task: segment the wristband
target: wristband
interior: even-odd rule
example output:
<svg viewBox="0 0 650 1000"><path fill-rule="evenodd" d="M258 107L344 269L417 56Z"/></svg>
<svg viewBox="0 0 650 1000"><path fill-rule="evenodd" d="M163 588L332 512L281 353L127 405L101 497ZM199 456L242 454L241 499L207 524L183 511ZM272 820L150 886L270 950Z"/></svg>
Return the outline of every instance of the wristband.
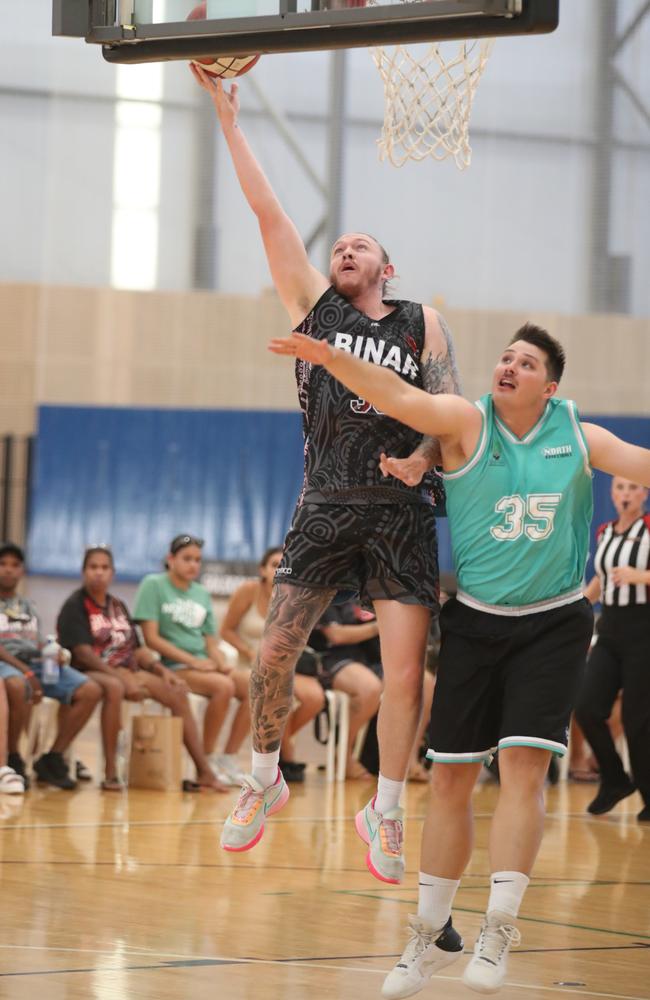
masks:
<svg viewBox="0 0 650 1000"><path fill-rule="evenodd" d="M35 675L34 671L30 670L25 672L24 672L23 676L28 679L34 678L36 676Z"/></svg>

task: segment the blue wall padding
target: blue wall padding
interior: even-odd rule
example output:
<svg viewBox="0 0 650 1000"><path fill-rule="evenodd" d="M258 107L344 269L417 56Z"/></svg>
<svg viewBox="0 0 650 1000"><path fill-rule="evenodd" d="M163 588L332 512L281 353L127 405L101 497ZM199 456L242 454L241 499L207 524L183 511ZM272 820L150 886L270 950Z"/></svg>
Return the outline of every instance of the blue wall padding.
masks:
<svg viewBox="0 0 650 1000"><path fill-rule="evenodd" d="M122 579L138 579L145 573L158 569L171 537L185 531L204 537L207 558L227 560L257 560L266 547L283 540L302 481L303 444L299 412L212 410L189 410L44 406L40 408L33 472L28 547L29 568L32 573L78 576L81 550L90 542L109 542L113 545L119 574ZM649 417L589 417L629 441L650 448L650 421ZM613 516L608 477L597 472L594 483L595 526ZM443 518L439 523L440 569L452 570L448 525Z"/></svg>
<svg viewBox="0 0 650 1000"><path fill-rule="evenodd" d="M302 481L303 447L300 413L290 412L187 410L42 406L39 410L28 538L28 560L31 573L78 575L81 553L88 543L111 542L121 579L138 579L145 573L159 569L171 538L186 531L204 538L206 558L257 560L267 545L282 543Z"/></svg>

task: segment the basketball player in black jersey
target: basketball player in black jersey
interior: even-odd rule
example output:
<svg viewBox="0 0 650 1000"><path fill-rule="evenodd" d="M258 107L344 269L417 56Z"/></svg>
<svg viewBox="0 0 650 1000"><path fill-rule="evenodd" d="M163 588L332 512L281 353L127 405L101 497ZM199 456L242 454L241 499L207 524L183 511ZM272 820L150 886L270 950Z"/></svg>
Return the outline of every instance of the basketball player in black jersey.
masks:
<svg viewBox="0 0 650 1000"><path fill-rule="evenodd" d="M303 487L277 573L260 654L250 682L253 723L253 772L225 824L221 844L227 851L249 850L262 836L264 817L284 806L289 794L278 768L280 739L292 703L292 680L296 660L316 622L339 591L357 592L374 606L380 634L385 685L379 719L380 771L377 794L357 817L357 830L368 846L366 861L371 872L382 881L400 883L404 870L400 797L421 709L423 666L431 615L438 611L437 552L430 471L436 460L438 444L381 413L343 387L324 368L299 362L296 371L305 435L305 471ZM438 312L415 303L385 299L385 287L395 271L378 240L362 232L342 235L332 247L330 276L326 277L310 264L302 239L279 202L239 128L237 83L229 91L194 66L195 79L211 95L243 193L258 219L273 281L295 329L395 371L405 380L432 393L459 391L450 335Z"/></svg>

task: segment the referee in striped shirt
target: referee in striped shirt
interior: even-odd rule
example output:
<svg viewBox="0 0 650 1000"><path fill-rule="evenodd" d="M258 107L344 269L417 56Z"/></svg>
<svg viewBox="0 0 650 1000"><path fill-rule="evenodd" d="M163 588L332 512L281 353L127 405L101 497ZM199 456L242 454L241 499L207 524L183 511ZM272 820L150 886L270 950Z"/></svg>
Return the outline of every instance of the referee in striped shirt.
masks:
<svg viewBox="0 0 650 1000"><path fill-rule="evenodd" d="M638 789L645 805L637 817L640 822L650 822L650 515L644 512L649 490L620 477L613 477L611 494L617 517L599 527L594 563L595 575L584 592L592 602L601 601L602 613L597 626L597 640L591 651L575 714L599 764L601 781L598 793L586 810L597 816L608 812L620 801ZM620 689L623 693L622 721L628 746L632 775L627 775L606 722Z"/></svg>

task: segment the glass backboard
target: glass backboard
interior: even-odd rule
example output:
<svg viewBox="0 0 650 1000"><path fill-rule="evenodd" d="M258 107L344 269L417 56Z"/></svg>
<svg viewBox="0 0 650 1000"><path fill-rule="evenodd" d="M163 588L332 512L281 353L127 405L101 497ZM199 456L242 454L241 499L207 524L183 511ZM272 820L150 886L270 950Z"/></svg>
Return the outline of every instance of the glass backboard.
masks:
<svg viewBox="0 0 650 1000"><path fill-rule="evenodd" d="M176 59L183 60L215 54L268 53L412 43L442 39L488 37L499 35L543 33L556 29L559 16L559 0L413 0L404 3L393 0L203 0L81 0L53 0L53 33L85 37L87 42L103 45L104 56L109 62L130 63Z"/></svg>

